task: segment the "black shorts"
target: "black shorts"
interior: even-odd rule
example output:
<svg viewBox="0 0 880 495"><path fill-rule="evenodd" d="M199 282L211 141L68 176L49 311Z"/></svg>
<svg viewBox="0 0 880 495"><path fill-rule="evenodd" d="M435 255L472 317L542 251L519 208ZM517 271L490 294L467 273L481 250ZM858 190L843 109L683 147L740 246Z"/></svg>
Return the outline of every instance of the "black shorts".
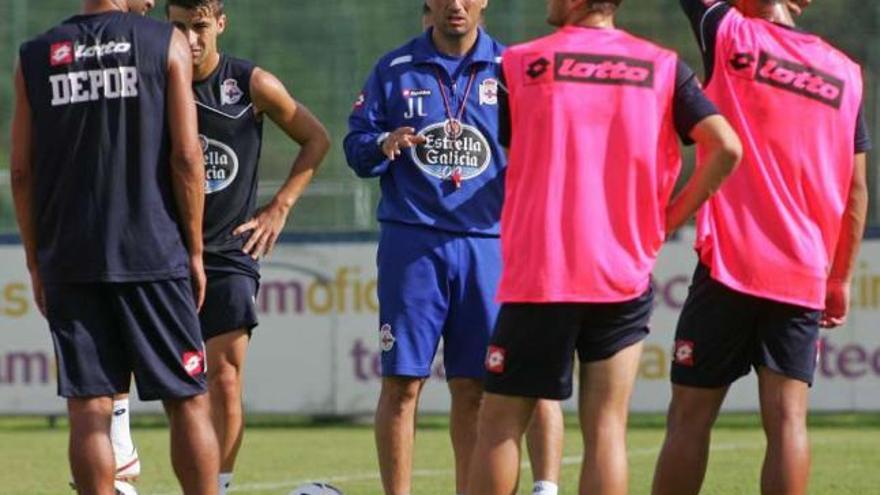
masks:
<svg viewBox="0 0 880 495"><path fill-rule="evenodd" d="M68 398L100 397L128 392L133 373L141 400L177 399L202 394L206 391L204 349L189 278L164 281L128 283L93 283L50 285L45 288L47 314L58 363L58 395Z"/></svg>
<svg viewBox="0 0 880 495"><path fill-rule="evenodd" d="M572 379L575 349L581 363L601 361L612 357L620 351L641 341L649 334L649 322L653 309L654 291L649 289L645 294L634 300L618 303L503 304L495 331L487 353L485 391L497 394L557 400L564 400L572 396Z"/></svg>
<svg viewBox="0 0 880 495"><path fill-rule="evenodd" d="M205 341L230 332L245 329L249 335L258 324L258 320L255 300L258 290L259 284L257 280L250 276L232 273L222 273L208 272L207 285L205 302L199 315L203 337Z"/></svg>
<svg viewBox="0 0 880 495"><path fill-rule="evenodd" d="M671 376L672 382L681 385L705 388L716 388L728 386L741 377L749 373L751 368L764 366L785 376L812 384L818 353L820 311L765 299L735 291L711 278L709 268L699 263L677 327Z"/></svg>

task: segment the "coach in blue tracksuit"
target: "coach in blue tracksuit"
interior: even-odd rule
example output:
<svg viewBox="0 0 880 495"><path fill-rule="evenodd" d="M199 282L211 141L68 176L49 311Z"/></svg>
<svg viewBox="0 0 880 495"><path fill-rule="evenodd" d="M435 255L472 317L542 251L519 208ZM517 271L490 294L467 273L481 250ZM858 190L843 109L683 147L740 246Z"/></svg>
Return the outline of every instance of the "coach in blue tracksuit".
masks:
<svg viewBox="0 0 880 495"><path fill-rule="evenodd" d="M479 27L486 0L428 0L434 28L379 59L354 107L344 145L349 165L362 178L380 177L382 196L378 209L381 232L378 255L380 318L378 338L382 352L382 390L376 415L376 438L384 488L388 495L409 494L410 487L414 416L418 397L442 335L446 375L452 396L451 433L456 460L456 493L465 493L467 469L476 435L475 427L485 367L484 358L498 310L494 298L500 271L499 221L504 191L505 154L498 141L498 99L502 46ZM535 476L555 487L561 446L561 417L556 404L548 403L550 423L543 421L536 435L548 438L540 448Z"/></svg>

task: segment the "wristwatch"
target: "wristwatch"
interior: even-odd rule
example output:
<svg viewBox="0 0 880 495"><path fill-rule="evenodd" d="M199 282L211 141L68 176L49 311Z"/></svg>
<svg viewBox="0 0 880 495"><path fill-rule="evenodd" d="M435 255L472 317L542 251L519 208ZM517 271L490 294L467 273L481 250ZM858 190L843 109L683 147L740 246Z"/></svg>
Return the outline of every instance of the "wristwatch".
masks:
<svg viewBox="0 0 880 495"><path fill-rule="evenodd" d="M380 134L376 140L376 144L380 149L381 150L384 144L384 143L390 135L390 133L388 132L382 132L384 133Z"/></svg>

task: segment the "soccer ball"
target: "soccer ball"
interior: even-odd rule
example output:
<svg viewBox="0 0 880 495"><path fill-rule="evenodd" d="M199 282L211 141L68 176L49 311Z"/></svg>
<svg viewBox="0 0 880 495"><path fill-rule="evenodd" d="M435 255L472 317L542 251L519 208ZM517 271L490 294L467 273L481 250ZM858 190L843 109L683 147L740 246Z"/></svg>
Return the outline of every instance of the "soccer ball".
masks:
<svg viewBox="0 0 880 495"><path fill-rule="evenodd" d="M343 495L342 491L335 487L329 484L317 482L307 483L294 488L288 495Z"/></svg>

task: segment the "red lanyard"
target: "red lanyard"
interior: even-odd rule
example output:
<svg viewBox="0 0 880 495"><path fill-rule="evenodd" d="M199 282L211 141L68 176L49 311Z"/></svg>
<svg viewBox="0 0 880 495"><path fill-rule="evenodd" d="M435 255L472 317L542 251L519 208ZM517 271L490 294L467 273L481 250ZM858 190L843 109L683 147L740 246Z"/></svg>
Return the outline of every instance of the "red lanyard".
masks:
<svg viewBox="0 0 880 495"><path fill-rule="evenodd" d="M437 80L443 100L447 118L444 128L446 135L449 139L456 140L461 136L463 130L461 120L467 107L469 96L477 75L477 70L476 65L472 67L469 79L463 95L462 101L457 113L453 115L450 99L448 94L439 69L435 66L435 71ZM462 183L462 171L460 166L454 168L450 175L450 180L452 180L456 188L460 188Z"/></svg>
<svg viewBox="0 0 880 495"><path fill-rule="evenodd" d="M460 107L457 113L453 114L449 97L439 69L435 66L435 70L438 83L443 100L447 118L447 126L452 126L452 129L446 129L447 131L451 130L455 131L454 135L447 135L452 139L457 139L461 133L461 121L467 106L470 92L476 79L477 71L476 66L472 67L470 76L466 87L464 93Z"/></svg>

